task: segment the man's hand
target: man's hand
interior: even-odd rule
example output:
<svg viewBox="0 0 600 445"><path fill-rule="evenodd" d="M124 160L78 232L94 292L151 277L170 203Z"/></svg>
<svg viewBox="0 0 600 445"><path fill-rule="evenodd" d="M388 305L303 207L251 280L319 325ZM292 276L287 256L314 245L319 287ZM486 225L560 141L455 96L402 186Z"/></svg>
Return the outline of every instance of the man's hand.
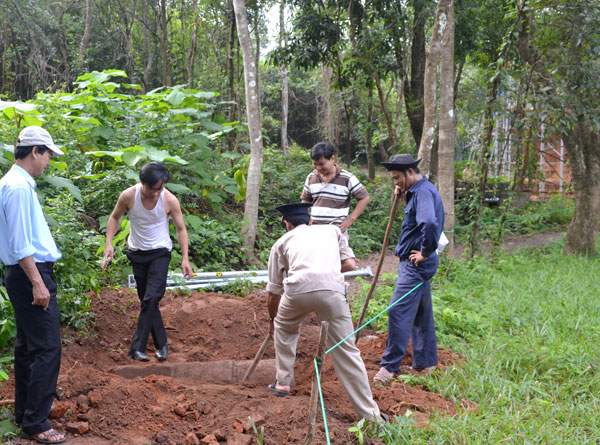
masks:
<svg viewBox="0 0 600 445"><path fill-rule="evenodd" d="M402 190L399 186L395 186L394 192L395 194L400 196L401 198L404 194L404 190L403 192Z"/></svg>
<svg viewBox="0 0 600 445"><path fill-rule="evenodd" d="M422 255L421 251L417 250L411 250L409 257L409 261L416 267L422 262L428 259Z"/></svg>
<svg viewBox="0 0 600 445"><path fill-rule="evenodd" d="M38 285L33 285L32 288L33 300L32 305L42 306L45 311L48 306L50 299L50 294L47 288L43 282Z"/></svg>
<svg viewBox="0 0 600 445"><path fill-rule="evenodd" d="M181 269L182 269L182 273L185 279L188 280L193 277L194 273L188 260L186 259L187 260L182 260Z"/></svg>
<svg viewBox="0 0 600 445"><path fill-rule="evenodd" d="M113 244L109 244L111 245L105 246L104 255L101 265L102 270L106 270L107 267L109 263L113 260L114 256L114 249L112 245Z"/></svg>
<svg viewBox="0 0 600 445"><path fill-rule="evenodd" d="M344 232L352 225L355 220L352 216L353 215L350 215L346 218L345 218L339 226L339 227L342 232Z"/></svg>

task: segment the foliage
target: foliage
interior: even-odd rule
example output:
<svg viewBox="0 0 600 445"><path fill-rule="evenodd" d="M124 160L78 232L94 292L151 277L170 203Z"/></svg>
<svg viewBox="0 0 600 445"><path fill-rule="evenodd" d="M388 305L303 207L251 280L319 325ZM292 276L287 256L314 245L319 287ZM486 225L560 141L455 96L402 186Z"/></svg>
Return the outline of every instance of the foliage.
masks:
<svg viewBox="0 0 600 445"><path fill-rule="evenodd" d="M55 273L58 290L58 299L62 321L82 330L90 320L94 318L94 314L91 310L91 299L93 295L99 294L102 283L100 276L101 272L98 257L94 254L104 242L103 236L94 231L86 228L84 224L77 219L77 214L81 215L82 209L70 195L63 193L54 198L47 198L46 213L50 223L55 241L64 256L55 264Z"/></svg>
<svg viewBox="0 0 600 445"><path fill-rule="evenodd" d="M573 199L557 194L546 200L528 202L518 209L512 206L502 207L484 207L481 216L481 239L496 239L502 237L521 235L539 231L555 229L569 223L573 216L574 208ZM469 228L468 217L465 212L465 203L459 201L456 206L457 224L455 228L455 242L460 243L465 242Z"/></svg>
<svg viewBox="0 0 600 445"><path fill-rule="evenodd" d="M4 350L12 339L16 336L16 327L13 307L10 301L4 286L0 286L0 350Z"/></svg>
<svg viewBox="0 0 600 445"><path fill-rule="evenodd" d="M523 249L489 258L476 257L473 261L459 260L443 261L432 283L437 336L441 347L451 349L464 358L447 367L446 371L427 378L428 387L441 394L459 409L459 415L452 417L435 416L425 428L399 427L393 429L406 435L404 439L384 439L384 443L497 443L522 437L531 443L594 443L600 433L594 408L599 404L600 376L597 371L600 351L600 333L596 321L600 313L595 297L600 287L597 271L600 261L598 257L566 257L561 253L562 243L555 243L543 248ZM479 408L473 410L460 409L467 399Z"/></svg>
<svg viewBox="0 0 600 445"><path fill-rule="evenodd" d="M184 216L190 242L190 255L194 260L195 264L202 270L221 270L241 267L245 261L244 257L240 255L242 243L240 236L241 221L232 216L223 215L218 219L206 215L200 216L190 214Z"/></svg>

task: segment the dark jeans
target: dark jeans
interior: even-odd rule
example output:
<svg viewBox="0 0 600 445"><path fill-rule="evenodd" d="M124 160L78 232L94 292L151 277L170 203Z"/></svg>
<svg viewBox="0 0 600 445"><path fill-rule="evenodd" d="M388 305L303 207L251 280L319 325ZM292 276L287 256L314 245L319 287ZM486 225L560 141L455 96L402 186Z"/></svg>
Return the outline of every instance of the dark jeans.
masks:
<svg viewBox="0 0 600 445"><path fill-rule="evenodd" d="M37 267L50 294L50 301L46 311L40 306L33 306L32 284L22 268L18 265L8 267L6 271L6 288L15 313L17 332L14 354L15 396L15 421L22 425L23 431L30 434L35 434L46 431L52 427L47 420L55 397L57 380L59 373L61 357L60 315L56 296L57 288L50 263L38 263Z"/></svg>
<svg viewBox="0 0 600 445"><path fill-rule="evenodd" d="M132 339L130 352L136 351L145 352L150 334L152 334L155 349L161 348L167 344L167 337L159 307L159 303L164 295L171 254L170 250L163 248L144 251L129 251L127 255L131 263L141 306L136 330Z"/></svg>
<svg viewBox="0 0 600 445"><path fill-rule="evenodd" d="M437 270L439 260L437 254L434 254L416 268L407 260L400 261L396 286L391 300L390 305L402 297L422 281L424 283L388 311L388 331L385 350L380 365L391 372L397 372L406 352L408 342L412 337L413 355L412 367L418 369L438 365L437 347L431 295L431 287L430 280Z"/></svg>

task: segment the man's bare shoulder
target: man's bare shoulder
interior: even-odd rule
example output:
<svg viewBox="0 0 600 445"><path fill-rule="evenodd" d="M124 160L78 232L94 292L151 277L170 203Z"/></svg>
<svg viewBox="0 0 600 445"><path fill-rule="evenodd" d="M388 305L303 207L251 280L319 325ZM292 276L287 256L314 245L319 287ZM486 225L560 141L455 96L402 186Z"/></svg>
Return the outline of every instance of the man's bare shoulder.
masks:
<svg viewBox="0 0 600 445"><path fill-rule="evenodd" d="M165 188L164 191L165 202L167 213L170 213L173 209L180 208L180 204L178 198L171 192L169 190Z"/></svg>
<svg viewBox="0 0 600 445"><path fill-rule="evenodd" d="M121 192L119 196L118 200L121 205L125 205L129 210L132 206L134 201L135 195L136 186L135 185L128 188Z"/></svg>

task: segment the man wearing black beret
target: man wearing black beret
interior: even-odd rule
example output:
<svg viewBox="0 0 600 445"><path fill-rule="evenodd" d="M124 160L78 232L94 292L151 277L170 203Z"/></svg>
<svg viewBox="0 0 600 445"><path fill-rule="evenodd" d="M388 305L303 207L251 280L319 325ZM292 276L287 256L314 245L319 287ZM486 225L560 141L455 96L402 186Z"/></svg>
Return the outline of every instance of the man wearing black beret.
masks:
<svg viewBox="0 0 600 445"><path fill-rule="evenodd" d="M308 209L313 203L291 203L279 207L286 232L272 247L269 260L268 307L274 333L277 372L276 379L269 387L277 396L289 396L292 378L300 323L307 314L316 312L320 320L329 322L327 348L331 348L347 336L351 337L330 352L336 372L359 419L382 420L379 409L373 398L365 367L352 336L353 326L348 302L345 295L346 287L342 272L355 269L355 260L346 239L336 225L309 225L310 219Z"/></svg>
<svg viewBox="0 0 600 445"><path fill-rule="evenodd" d="M431 295L430 281L438 267L438 256L436 251L444 224L444 209L441 197L433 184L421 174L418 166L420 159L415 160L410 154L399 154L391 157L389 161L383 164L390 174L394 182L396 194L405 195L406 201L402 231L394 253L400 258L396 285L390 303L392 305L419 284L424 283L405 297L388 311L388 330L385 350L380 365L380 369L373 379L377 383L387 384L397 375L409 342L412 337L413 357L412 368L419 371L432 369L438 364L437 347Z"/></svg>

